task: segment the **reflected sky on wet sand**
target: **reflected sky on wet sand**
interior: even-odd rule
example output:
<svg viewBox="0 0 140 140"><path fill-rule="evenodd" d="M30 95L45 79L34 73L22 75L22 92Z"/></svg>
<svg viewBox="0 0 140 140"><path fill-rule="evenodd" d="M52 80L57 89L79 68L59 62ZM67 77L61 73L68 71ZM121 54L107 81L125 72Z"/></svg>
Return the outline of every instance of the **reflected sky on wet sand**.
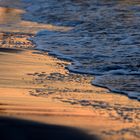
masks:
<svg viewBox="0 0 140 140"><path fill-rule="evenodd" d="M49 24L41 24L34 22L26 21L22 20L21 15L25 13L25 11L24 10L12 8L0 7L0 31L3 32L15 32L30 33L28 32L33 33L35 33L39 31L40 30L46 29L52 31L67 31L71 29L71 27L57 26L56 26Z"/></svg>

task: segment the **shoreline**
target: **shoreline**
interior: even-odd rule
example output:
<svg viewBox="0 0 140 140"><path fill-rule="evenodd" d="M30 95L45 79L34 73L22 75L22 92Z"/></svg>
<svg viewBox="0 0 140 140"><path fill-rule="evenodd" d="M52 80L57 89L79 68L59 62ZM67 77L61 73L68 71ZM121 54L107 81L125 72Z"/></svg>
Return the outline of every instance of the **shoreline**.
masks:
<svg viewBox="0 0 140 140"><path fill-rule="evenodd" d="M122 138L131 140L132 138L135 140L139 139L140 123L140 117L139 110L140 106L139 102L129 99L123 95L118 95L110 92L106 89L94 86L90 84L92 77L85 75L69 73L69 71L65 69L65 66L69 64L69 62L63 61L48 55L48 53L42 52L32 49L25 49L28 41L28 34L26 34L23 40L25 41L23 49L21 49L20 53L7 51L8 52L2 52L0 49L0 58L1 62L0 73L0 116L6 116L20 118L50 124L54 124L78 128L81 129L90 134L94 134L103 139L113 139L113 140ZM15 43L15 46L19 47L19 44ZM14 37L20 41L22 40L19 38Z"/></svg>
<svg viewBox="0 0 140 140"><path fill-rule="evenodd" d="M0 35L0 76L0 125L3 120L3 118L10 123L13 122L17 125L25 121L25 127L32 124L32 120L35 123L39 122L43 125L47 124L53 127L56 125L71 128L79 129L83 131L87 134L99 137L100 139L107 140L109 139L114 140L122 139L127 140L139 140L140 136L140 105L138 101L130 99L124 95L116 94L113 93L104 88L98 87L91 85L91 81L93 77L83 74L75 74L68 71L65 67L71 63L62 59L60 60L46 52L42 52L34 49L36 45L28 39L38 32L38 31L46 29L52 31L60 31L64 32L73 29L70 27L58 26L54 26L50 24L42 24L21 19L22 14L26 12L18 8L21 3L18 4L17 8L0 7L2 15ZM13 5L13 2L9 1L5 1L6 5ZM41 131L40 127L36 133ZM18 129L13 126L14 130L18 130ZM46 131L50 130L46 126ZM8 130L8 134L12 134ZM21 131L23 126L20 126ZM11 26L8 26L9 22ZM55 134L54 130L52 134Z"/></svg>

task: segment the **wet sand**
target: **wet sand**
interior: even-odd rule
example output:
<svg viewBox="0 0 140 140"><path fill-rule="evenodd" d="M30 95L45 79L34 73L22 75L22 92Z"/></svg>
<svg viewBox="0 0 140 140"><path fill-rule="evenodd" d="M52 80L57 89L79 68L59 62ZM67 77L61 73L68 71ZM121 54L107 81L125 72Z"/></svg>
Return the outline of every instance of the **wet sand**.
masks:
<svg viewBox="0 0 140 140"><path fill-rule="evenodd" d="M106 140L110 139L115 140L121 139L126 140L138 140L140 137L140 105L138 101L132 100L122 95L112 93L105 89L93 86L91 84L92 77L88 75L83 75L70 73L64 68L71 63L50 56L46 53L34 50L35 44L28 39L34 36L34 34L41 29L56 30L66 31L71 28L59 27L55 27L52 25L46 25L25 21L21 21L21 14L24 12L20 9L6 9L2 7L0 10L3 18L1 18L0 23L0 88L0 129L3 133L3 139L5 139L5 134L9 133L9 137L13 136L13 139L19 139L19 135L14 135L17 130L21 136L28 136L28 140L32 133L39 133L38 137L33 137L33 139L38 138L49 130L51 131L51 136L57 132L63 136L61 139L66 139L63 130L70 130L78 134L79 140L84 134L88 139L95 135L101 139ZM11 24L11 20L7 20L16 14L17 15L14 19L15 22ZM81 129L85 134L74 129ZM26 133L25 130L28 126L31 126ZM56 128L53 132L50 128ZM70 138L74 136L76 134L71 134ZM33 129L34 125L38 127ZM37 122L41 122L38 126ZM39 128L43 126L43 130ZM54 137L50 137L50 139L54 139ZM46 136L42 137L46 139Z"/></svg>
<svg viewBox="0 0 140 140"><path fill-rule="evenodd" d="M34 34L41 30L46 29L44 30L56 31L60 31L64 32L72 29L72 27L58 26L53 25L49 24L43 24L35 22L28 21L22 20L21 16L26 12L22 9L14 8L4 7L0 7L0 32L12 32L17 33L15 32L21 33L19 32L26 33L30 33ZM9 2L9 5L13 5L13 2ZM20 5L22 5L21 3Z"/></svg>
<svg viewBox="0 0 140 140"><path fill-rule="evenodd" d="M26 47L29 48L28 44L29 40L30 35L24 33L24 46L19 49L19 45L15 41L14 48L9 47L4 47L0 49L0 93L0 112L1 116L6 116L13 117L35 121L53 125L58 125L70 127L74 127L83 130L89 134L95 134L99 137L103 139L133 139L139 139L140 125L140 117L139 110L140 106L139 102L129 99L122 95L111 93L105 89L93 86L90 83L93 78L87 75L82 75L70 73L64 68L71 62L62 61L49 55L46 53L31 49L25 49ZM11 37L14 37L17 41L17 33ZM11 34L3 33L8 37Z"/></svg>

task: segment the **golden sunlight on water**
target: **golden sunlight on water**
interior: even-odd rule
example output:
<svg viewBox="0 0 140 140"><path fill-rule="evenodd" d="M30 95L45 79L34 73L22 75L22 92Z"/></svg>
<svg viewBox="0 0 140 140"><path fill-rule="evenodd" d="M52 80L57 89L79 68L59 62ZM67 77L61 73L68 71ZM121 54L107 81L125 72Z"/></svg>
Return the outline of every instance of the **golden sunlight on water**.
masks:
<svg viewBox="0 0 140 140"><path fill-rule="evenodd" d="M22 10L16 9L6 8L0 7L0 24L5 24L3 25L7 24L7 26L11 24L20 22L20 14L24 13L23 12Z"/></svg>
<svg viewBox="0 0 140 140"><path fill-rule="evenodd" d="M49 24L40 24L35 22L25 21L21 19L21 14L25 13L25 11L20 9L10 8L0 7L0 31L5 32L15 32L30 33L28 32L33 33L35 33L39 31L40 30L47 29L45 30L60 31L64 31L64 32L72 29L72 27L56 26Z"/></svg>

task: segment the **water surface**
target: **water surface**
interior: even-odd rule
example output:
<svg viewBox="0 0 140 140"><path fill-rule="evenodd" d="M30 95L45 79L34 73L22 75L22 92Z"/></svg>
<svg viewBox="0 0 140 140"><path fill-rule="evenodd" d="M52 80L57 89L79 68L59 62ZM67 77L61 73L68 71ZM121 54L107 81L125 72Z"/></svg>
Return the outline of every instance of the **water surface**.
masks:
<svg viewBox="0 0 140 140"><path fill-rule="evenodd" d="M127 0L85 0L35 0L23 0L28 4L27 9L28 14L24 14L24 19L41 23L47 24L51 24L57 26L62 26L73 27L73 29L69 31L64 32L58 31L51 31L47 30L39 32L34 39L37 45L37 49L42 49L47 51L51 54L53 54L59 57L67 59L72 60L72 65L68 66L69 70L74 72L92 74L96 76L96 80L93 81L93 84L100 86L106 87L113 91L125 94L132 98L139 99L140 101L140 0L134 0L133 1Z"/></svg>

